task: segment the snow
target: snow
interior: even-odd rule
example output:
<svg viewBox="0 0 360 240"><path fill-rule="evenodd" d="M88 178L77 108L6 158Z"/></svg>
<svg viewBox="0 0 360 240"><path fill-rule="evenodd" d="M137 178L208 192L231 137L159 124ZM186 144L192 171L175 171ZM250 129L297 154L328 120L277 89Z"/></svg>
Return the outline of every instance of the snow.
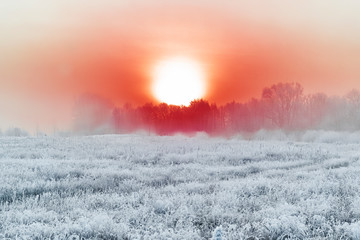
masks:
<svg viewBox="0 0 360 240"><path fill-rule="evenodd" d="M280 238L314 239L325 238L336 239L345 238L360 239L360 160L360 137L354 133L314 132L291 134L266 132L262 131L249 140L241 136L230 138L213 138L200 134L194 137L176 136L149 136L145 134L68 137L0 137L0 238L41 239L47 238L56 239L215 239Z"/></svg>

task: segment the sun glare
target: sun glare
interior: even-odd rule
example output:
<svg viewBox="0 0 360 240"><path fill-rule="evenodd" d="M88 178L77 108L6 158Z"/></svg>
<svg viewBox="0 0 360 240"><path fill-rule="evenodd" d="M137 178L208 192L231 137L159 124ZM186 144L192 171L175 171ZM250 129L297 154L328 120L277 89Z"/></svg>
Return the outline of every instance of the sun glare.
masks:
<svg viewBox="0 0 360 240"><path fill-rule="evenodd" d="M192 100L202 98L205 93L205 75L200 65L195 61L187 58L179 57L165 60L158 63L155 67L153 79L153 94L159 101L174 105L181 105L188 106Z"/></svg>

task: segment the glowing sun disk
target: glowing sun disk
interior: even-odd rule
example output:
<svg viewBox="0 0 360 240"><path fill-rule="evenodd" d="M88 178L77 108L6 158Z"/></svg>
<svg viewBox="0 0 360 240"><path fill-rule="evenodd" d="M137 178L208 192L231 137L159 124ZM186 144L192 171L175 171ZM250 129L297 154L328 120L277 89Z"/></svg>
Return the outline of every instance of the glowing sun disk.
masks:
<svg viewBox="0 0 360 240"><path fill-rule="evenodd" d="M205 92L205 77L201 67L197 62L187 58L182 58L172 58L160 62L156 65L153 78L153 94L159 101L174 105L189 105L192 100L202 98Z"/></svg>

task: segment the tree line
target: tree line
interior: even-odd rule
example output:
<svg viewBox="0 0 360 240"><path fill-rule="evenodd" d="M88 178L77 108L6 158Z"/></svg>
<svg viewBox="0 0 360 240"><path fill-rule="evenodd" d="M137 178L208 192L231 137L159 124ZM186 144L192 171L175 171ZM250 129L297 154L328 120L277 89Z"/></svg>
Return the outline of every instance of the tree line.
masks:
<svg viewBox="0 0 360 240"><path fill-rule="evenodd" d="M157 104L149 103L135 107L129 104L119 107L114 106L108 101L96 96L91 95L83 96L77 103L75 109L74 122L75 130L84 132L94 130L118 133L127 133L139 130L144 130L161 135L173 134L179 132L188 133L202 131L211 134L234 134L242 132L253 132L263 129L301 130L310 129L341 130L360 130L360 94L359 90L353 90L343 97L328 96L324 93L304 94L304 88L298 83L279 83L263 89L262 93L260 98L254 98L246 102L241 103L233 101L221 106L211 103L204 99L197 99L192 101L189 106L177 106L164 103Z"/></svg>

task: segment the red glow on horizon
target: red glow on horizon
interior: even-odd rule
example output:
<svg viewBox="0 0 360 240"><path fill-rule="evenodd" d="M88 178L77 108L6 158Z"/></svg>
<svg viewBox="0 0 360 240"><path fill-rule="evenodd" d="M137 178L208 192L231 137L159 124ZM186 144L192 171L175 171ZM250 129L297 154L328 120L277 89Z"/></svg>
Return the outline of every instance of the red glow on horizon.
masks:
<svg viewBox="0 0 360 240"><path fill-rule="evenodd" d="M299 15L297 8L290 8L285 14L282 9L265 9L254 3L215 3L208 4L174 1L165 4L158 2L139 3L110 1L105 4L94 4L84 8L77 3L55 3L43 3L46 11L32 7L16 5L4 18L9 20L0 23L6 33L0 43L2 53L0 57L0 78L4 102L18 101L16 112L25 112L31 105L46 102L37 115L46 115L50 119L72 119L71 110L75 99L85 93L90 93L104 97L119 106L129 103L137 107L150 102L157 104L161 101L153 96L151 69L157 61L172 56L189 56L197 61L204 67L206 76L206 92L202 97L212 103L220 105L233 101L243 102L260 97L264 87L280 82L300 82L308 92L323 92L330 94L342 95L354 88L360 88L360 71L358 71L359 45L358 36L352 31L347 32L346 27L351 18L330 24L316 18L322 11L315 16ZM11 107L7 106L1 109L7 116L12 114ZM285 3L292 6L307 7L300 3ZM340 32L335 35L331 31L335 28ZM327 19L331 22L333 17L330 13ZM59 112L52 109L69 109ZM32 120L32 126L36 125L36 120ZM277 13L284 18L279 20ZM318 26L311 21L317 21Z"/></svg>

